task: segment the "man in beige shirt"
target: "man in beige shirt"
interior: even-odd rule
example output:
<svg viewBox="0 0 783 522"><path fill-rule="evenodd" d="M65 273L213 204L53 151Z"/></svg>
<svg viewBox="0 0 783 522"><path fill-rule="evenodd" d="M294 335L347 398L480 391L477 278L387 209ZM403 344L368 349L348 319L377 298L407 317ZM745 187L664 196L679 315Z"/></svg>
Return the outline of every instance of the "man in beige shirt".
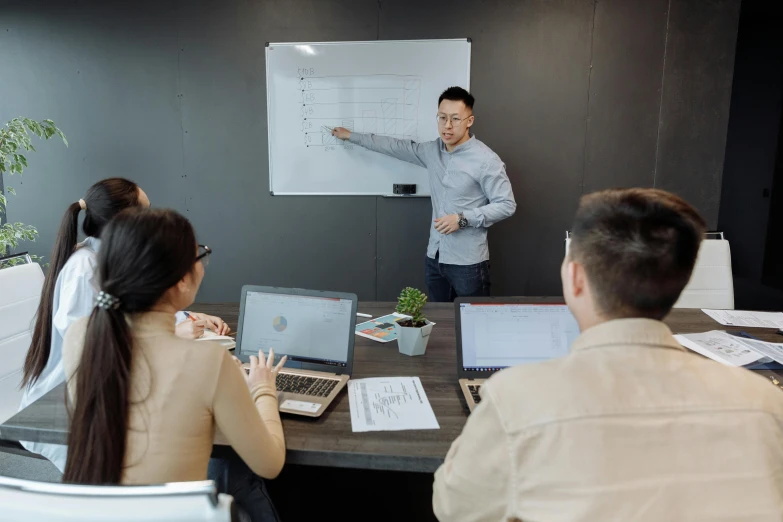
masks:
<svg viewBox="0 0 783 522"><path fill-rule="evenodd" d="M783 520L783 394L763 379L742 368L728 367L683 350L662 321L689 280L706 224L688 203L671 194L647 188L599 192L584 197L576 214L570 251L561 268L564 296L582 331L568 356L543 363L514 367L497 373L482 386L482 399L435 475L433 508L440 521L562 521Z"/></svg>

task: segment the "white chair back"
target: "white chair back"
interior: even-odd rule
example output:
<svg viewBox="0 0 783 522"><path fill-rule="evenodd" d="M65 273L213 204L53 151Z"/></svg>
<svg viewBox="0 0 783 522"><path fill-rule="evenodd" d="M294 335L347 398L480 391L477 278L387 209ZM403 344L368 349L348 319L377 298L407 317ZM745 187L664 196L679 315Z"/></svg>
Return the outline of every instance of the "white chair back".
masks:
<svg viewBox="0 0 783 522"><path fill-rule="evenodd" d="M21 381L23 364L31 341L33 322L39 303L44 276L39 264L30 262L0 270L0 423L5 421L17 412L22 398L22 391L19 387Z"/></svg>
<svg viewBox="0 0 783 522"><path fill-rule="evenodd" d="M674 307L679 308L693 308L734 309L734 294L730 247L728 241L724 239L723 233L708 233L706 237L702 242L694 269L691 278Z"/></svg>
<svg viewBox="0 0 783 522"><path fill-rule="evenodd" d="M231 496L217 493L213 481L171 483L152 486L87 486L53 483L42 483L0 476L0 512L4 522L42 521L51 522L193 522L230 522L235 519L232 515L233 500Z"/></svg>

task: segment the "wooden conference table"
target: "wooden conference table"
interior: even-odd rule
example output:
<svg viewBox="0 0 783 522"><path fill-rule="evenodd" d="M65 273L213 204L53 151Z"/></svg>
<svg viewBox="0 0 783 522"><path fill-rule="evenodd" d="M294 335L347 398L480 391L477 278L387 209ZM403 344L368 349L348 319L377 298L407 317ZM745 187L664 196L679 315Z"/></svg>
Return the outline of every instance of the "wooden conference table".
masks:
<svg viewBox="0 0 783 522"><path fill-rule="evenodd" d="M352 433L348 395L344 390L319 420L283 415L283 422L287 447L287 463L293 464L395 471L434 472L442 462L452 442L460 433L469 414L457 384L454 306L450 304L428 304L425 309L426 316L436 323L425 356L409 357L398 352L396 342L382 344L357 336L354 357L353 378L384 376L419 376L440 425L440 430ZM64 444L67 438L67 417L64 405L64 385L61 385L0 426L0 440L11 441L25 440ZM692 333L718 329L739 331L743 329L722 327L698 309L677 309L665 320L674 333ZM237 325L239 305L233 304L204 304L193 307L199 311L222 317L235 330ZM359 305L359 311L377 317L394 311L394 304L366 302ZM752 334L764 340L779 342L783 339L772 329L753 328ZM232 453L229 447L221 446L218 437L214 454L220 456ZM768 371L761 371L767 376L774 375Z"/></svg>

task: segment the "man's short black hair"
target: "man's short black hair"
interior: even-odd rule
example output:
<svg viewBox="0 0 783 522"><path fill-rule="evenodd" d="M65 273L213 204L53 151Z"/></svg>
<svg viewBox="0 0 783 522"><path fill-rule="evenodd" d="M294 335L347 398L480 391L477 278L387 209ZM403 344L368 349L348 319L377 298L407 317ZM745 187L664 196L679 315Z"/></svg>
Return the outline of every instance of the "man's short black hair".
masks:
<svg viewBox="0 0 783 522"><path fill-rule="evenodd" d="M569 258L584 266L600 312L609 318L636 317L661 319L667 315L689 281L706 227L704 220L693 207L676 195L661 190L633 188L608 190L587 195L582 198L573 224Z"/></svg>
<svg viewBox="0 0 783 522"><path fill-rule="evenodd" d="M438 100L438 107L443 100L458 101L462 101L466 106L472 110L474 105L475 99L469 92L461 87L453 86L446 89L440 96Z"/></svg>

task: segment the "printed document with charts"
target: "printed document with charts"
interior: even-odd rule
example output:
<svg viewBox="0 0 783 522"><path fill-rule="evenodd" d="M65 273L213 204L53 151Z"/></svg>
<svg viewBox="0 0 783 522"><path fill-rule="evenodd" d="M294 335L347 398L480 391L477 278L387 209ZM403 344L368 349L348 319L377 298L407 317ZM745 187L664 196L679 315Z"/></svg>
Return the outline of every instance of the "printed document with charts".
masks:
<svg viewBox="0 0 783 522"><path fill-rule="evenodd" d="M771 359L783 365L783 344L766 342L758 340L738 337L722 331L711 331L703 333L674 335L674 338L683 346L702 355L727 365L738 366L744 366L758 362L767 362Z"/></svg>
<svg viewBox="0 0 783 522"><path fill-rule="evenodd" d="M712 331L703 333L674 335L674 338L683 346L706 357L730 366L746 366L760 361L764 356L751 349L738 337L723 331Z"/></svg>
<svg viewBox="0 0 783 522"><path fill-rule="evenodd" d="M352 428L353 432L439 429L439 425L420 381L419 377L382 377L378 378L369 378L349 381L348 386Z"/></svg>
<svg viewBox="0 0 783 522"><path fill-rule="evenodd" d="M753 311L731 310L702 309L703 312L722 325L726 326L749 327L759 327L783 329L783 312L763 312Z"/></svg>

